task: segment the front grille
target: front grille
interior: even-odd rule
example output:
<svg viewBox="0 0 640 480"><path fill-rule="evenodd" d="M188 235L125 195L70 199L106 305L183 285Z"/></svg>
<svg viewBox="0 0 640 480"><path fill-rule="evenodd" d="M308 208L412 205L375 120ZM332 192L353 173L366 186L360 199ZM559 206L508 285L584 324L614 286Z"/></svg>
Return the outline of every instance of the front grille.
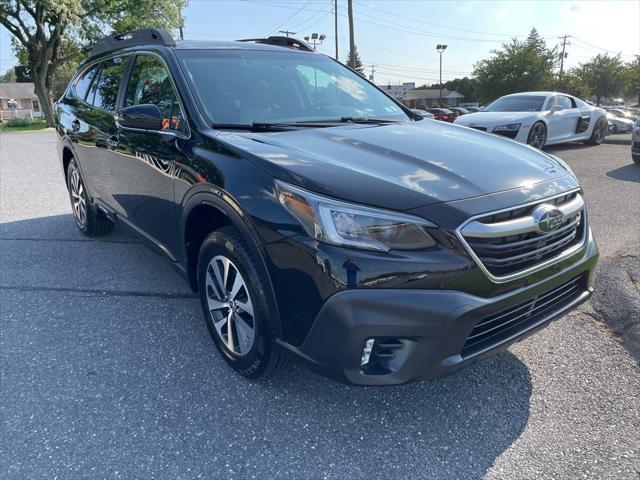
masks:
<svg viewBox="0 0 640 480"><path fill-rule="evenodd" d="M501 311L479 322L472 330L464 345L461 353L462 357L468 357L497 345L513 337L523 333L556 313L561 311L586 290L586 277L584 274L561 285L513 307Z"/></svg>
<svg viewBox="0 0 640 480"><path fill-rule="evenodd" d="M529 205L487 215L476 219L464 226L461 231L466 246L471 250L488 273L495 278L512 276L553 259L569 249L583 242L586 230L583 199L578 192L568 194ZM562 222L551 232L540 232L532 214L540 204L550 205L567 212Z"/></svg>

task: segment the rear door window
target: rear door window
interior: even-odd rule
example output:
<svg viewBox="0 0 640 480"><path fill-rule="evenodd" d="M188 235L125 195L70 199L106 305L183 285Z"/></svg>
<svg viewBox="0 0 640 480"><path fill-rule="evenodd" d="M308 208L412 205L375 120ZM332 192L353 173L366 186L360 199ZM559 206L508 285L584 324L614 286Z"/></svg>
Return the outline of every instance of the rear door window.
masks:
<svg viewBox="0 0 640 480"><path fill-rule="evenodd" d="M82 75L76 82L74 88L74 92L77 97L83 100L85 100L88 91L92 81L97 71L100 64L96 64L85 71Z"/></svg>
<svg viewBox="0 0 640 480"><path fill-rule="evenodd" d="M98 80L94 84L94 96L91 103L96 107L113 113L116 109L118 94L121 82L129 57L116 57L111 59L104 61Z"/></svg>
<svg viewBox="0 0 640 480"><path fill-rule="evenodd" d="M162 61L154 55L138 55L132 70L124 102L125 107L142 104L152 104L157 106L160 110L163 118L162 123L163 129L174 130L182 133L186 133L186 126L183 114L167 69Z"/></svg>

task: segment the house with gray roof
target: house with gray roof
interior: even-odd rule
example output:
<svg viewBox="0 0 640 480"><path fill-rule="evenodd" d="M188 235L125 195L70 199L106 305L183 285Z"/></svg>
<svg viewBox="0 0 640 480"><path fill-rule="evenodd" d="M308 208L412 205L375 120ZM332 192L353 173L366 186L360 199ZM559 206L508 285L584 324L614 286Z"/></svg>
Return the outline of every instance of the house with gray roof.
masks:
<svg viewBox="0 0 640 480"><path fill-rule="evenodd" d="M33 83L0 83L0 120L19 117L22 118L28 118L41 117L42 113L37 95L35 93Z"/></svg>

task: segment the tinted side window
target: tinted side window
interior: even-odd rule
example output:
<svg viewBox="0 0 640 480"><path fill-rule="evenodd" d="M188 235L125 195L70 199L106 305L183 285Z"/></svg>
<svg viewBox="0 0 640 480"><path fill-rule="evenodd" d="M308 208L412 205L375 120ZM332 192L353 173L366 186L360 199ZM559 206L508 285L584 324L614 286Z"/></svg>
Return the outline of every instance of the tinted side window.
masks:
<svg viewBox="0 0 640 480"><path fill-rule="evenodd" d="M96 107L109 111L115 111L118 93L122 77L128 61L129 57L115 57L104 62L97 82L95 82L95 95L92 104Z"/></svg>
<svg viewBox="0 0 640 480"><path fill-rule="evenodd" d="M136 59L131 74L125 98L125 106L129 106L141 104L152 104L157 105L163 115L163 129L170 129L185 133L186 129L184 118L167 70L163 63L159 58L149 55L138 55Z"/></svg>
<svg viewBox="0 0 640 480"><path fill-rule="evenodd" d="M99 65L100 64L96 64L85 71L83 75L76 81L74 88L75 95L79 98L83 100L86 98L86 95L90 85L98 69Z"/></svg>
<svg viewBox="0 0 640 480"><path fill-rule="evenodd" d="M573 103L569 97L563 96L561 95L557 97L557 104L562 105L565 109L569 109L574 108L574 107Z"/></svg>

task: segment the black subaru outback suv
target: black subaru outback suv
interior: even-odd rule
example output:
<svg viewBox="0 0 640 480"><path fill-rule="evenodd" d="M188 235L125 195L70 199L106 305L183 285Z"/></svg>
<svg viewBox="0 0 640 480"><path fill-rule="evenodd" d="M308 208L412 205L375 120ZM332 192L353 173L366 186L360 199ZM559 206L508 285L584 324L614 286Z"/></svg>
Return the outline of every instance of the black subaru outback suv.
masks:
<svg viewBox="0 0 640 480"><path fill-rule="evenodd" d="M500 137L441 122L420 119L356 73L294 39L280 37L223 43L177 42L162 30L139 30L126 35L102 39L79 69L57 105L60 156L78 229L90 236L105 235L116 221L132 229L168 258L199 294L207 325L216 346L229 365L248 378L264 377L293 356L334 379L357 384L395 384L439 377L505 348L566 313L590 297L598 250L590 230L582 191L574 175L560 159Z"/></svg>

